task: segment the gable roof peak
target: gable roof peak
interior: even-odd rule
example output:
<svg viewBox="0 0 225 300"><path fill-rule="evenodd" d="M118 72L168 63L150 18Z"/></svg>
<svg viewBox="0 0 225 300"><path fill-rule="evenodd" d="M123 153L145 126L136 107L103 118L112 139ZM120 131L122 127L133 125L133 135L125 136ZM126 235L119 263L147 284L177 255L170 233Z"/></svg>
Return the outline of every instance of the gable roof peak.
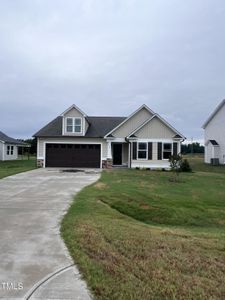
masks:
<svg viewBox="0 0 225 300"><path fill-rule="evenodd" d="M187 138L178 131L170 124L163 118L158 114L156 112L155 114L144 122L138 127L127 136L127 138L131 137L133 135L139 130L154 119L157 118L165 125L173 131L183 139L185 139Z"/></svg>
<svg viewBox="0 0 225 300"><path fill-rule="evenodd" d="M73 109L73 108L77 110L85 117L87 116L79 107L74 104L73 104L61 114L59 115L63 117L66 113Z"/></svg>
<svg viewBox="0 0 225 300"><path fill-rule="evenodd" d="M125 118L123 122L122 122L117 126L114 128L109 132L105 135L105 138L121 126L125 123L136 114L141 110L144 108L148 111L153 115L155 115L155 112L150 109L146 104L141 105L137 110L136 110L126 118Z"/></svg>
<svg viewBox="0 0 225 300"><path fill-rule="evenodd" d="M140 109L137 109L136 113L137 112L143 108L144 108L150 112L151 112L154 116L155 112L149 108L146 104L142 104L139 108Z"/></svg>
<svg viewBox="0 0 225 300"><path fill-rule="evenodd" d="M214 117L220 110L224 105L225 103L225 99L223 99L213 112L212 112L208 118L202 126L203 129L207 128L206 127Z"/></svg>

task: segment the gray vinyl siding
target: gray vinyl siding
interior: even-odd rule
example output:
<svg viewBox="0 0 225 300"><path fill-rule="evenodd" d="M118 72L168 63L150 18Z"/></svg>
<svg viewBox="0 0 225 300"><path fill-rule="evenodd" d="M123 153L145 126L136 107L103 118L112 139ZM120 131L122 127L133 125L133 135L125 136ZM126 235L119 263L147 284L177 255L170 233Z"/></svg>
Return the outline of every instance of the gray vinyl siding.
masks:
<svg viewBox="0 0 225 300"><path fill-rule="evenodd" d="M82 136L83 134L83 127L84 129L84 134L85 134L87 130L89 125L85 118L77 109L73 108L65 114L63 118L63 131L64 129L63 135L67 135L76 136ZM80 133L70 133L66 132L66 118L68 118L69 117L77 117L82 118L82 132Z"/></svg>
<svg viewBox="0 0 225 300"><path fill-rule="evenodd" d="M102 145L102 159L105 159L107 155L107 145L106 141L100 138L92 138L66 137L61 137L57 138L38 138L38 158L41 159L45 159L44 146L45 143L72 143L76 144L83 143L87 144L90 143L101 143Z"/></svg>
<svg viewBox="0 0 225 300"><path fill-rule="evenodd" d="M127 136L133 131L146 121L151 118L152 114L145 108L142 108L141 110L134 115L127 121L112 133L114 137L123 138Z"/></svg>
<svg viewBox="0 0 225 300"><path fill-rule="evenodd" d="M165 139L172 138L176 133L167 126L159 119L156 117L149 122L139 130L136 133L135 131L135 135L139 138L154 139Z"/></svg>
<svg viewBox="0 0 225 300"><path fill-rule="evenodd" d="M205 129L204 135L205 137L205 146L206 144L205 153L205 162L209 164L212 157L213 159L212 154L213 153L211 144L210 142L207 146L206 143L210 140L217 140L215 141L219 144L219 148L215 151L218 151L217 155L221 164L225 163L225 105L223 105L223 106L217 113L214 117L208 124Z"/></svg>

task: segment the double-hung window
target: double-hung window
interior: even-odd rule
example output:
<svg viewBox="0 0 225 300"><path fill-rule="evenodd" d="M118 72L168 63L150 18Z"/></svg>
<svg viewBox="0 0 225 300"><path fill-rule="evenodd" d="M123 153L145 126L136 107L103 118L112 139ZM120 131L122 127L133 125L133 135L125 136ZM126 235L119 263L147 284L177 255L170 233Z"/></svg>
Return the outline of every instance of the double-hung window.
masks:
<svg viewBox="0 0 225 300"><path fill-rule="evenodd" d="M82 132L81 119L82 118L76 118L68 117L66 120L66 131L69 133L80 133Z"/></svg>
<svg viewBox="0 0 225 300"><path fill-rule="evenodd" d="M169 159L171 157L172 153L172 143L164 143L163 146L163 159Z"/></svg>
<svg viewBox="0 0 225 300"><path fill-rule="evenodd" d="M137 158L140 159L147 159L147 143L145 142L140 142L138 143L137 152Z"/></svg>
<svg viewBox="0 0 225 300"><path fill-rule="evenodd" d="M13 155L14 151L14 146L7 146L7 155Z"/></svg>
<svg viewBox="0 0 225 300"><path fill-rule="evenodd" d="M74 132L77 133L81 133L81 118L74 118Z"/></svg>
<svg viewBox="0 0 225 300"><path fill-rule="evenodd" d="M71 132L72 134L73 130L73 118L67 118L66 121L67 122L66 126L66 130L67 132Z"/></svg>

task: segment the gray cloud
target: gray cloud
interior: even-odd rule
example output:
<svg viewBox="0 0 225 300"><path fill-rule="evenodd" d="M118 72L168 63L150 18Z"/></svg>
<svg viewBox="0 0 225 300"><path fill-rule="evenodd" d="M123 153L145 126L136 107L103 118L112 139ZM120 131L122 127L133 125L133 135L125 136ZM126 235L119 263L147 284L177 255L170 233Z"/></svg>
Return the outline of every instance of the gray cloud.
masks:
<svg viewBox="0 0 225 300"><path fill-rule="evenodd" d="M220 100L224 97L225 59L224 61L225 37L224 21L225 5L224 1L198 0L183 1L175 0L157 0L153 1L143 0L79 0L75 1L41 0L0 1L0 129L15 137L29 137L41 127L74 103L89 115L128 115L140 105L144 103L163 116L185 135L189 138L202 139L201 125Z"/></svg>

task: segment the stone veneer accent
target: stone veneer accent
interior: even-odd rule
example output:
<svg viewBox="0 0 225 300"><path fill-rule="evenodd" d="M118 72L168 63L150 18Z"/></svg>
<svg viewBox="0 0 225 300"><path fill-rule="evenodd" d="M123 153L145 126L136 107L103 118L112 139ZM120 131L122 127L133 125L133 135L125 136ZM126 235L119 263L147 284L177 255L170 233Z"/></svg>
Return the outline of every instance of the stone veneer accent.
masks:
<svg viewBox="0 0 225 300"><path fill-rule="evenodd" d="M37 167L39 168L43 168L44 166L44 160L42 159L37 159Z"/></svg>
<svg viewBox="0 0 225 300"><path fill-rule="evenodd" d="M112 167L112 159L105 159L107 160L102 160L102 168L105 169L111 169Z"/></svg>

